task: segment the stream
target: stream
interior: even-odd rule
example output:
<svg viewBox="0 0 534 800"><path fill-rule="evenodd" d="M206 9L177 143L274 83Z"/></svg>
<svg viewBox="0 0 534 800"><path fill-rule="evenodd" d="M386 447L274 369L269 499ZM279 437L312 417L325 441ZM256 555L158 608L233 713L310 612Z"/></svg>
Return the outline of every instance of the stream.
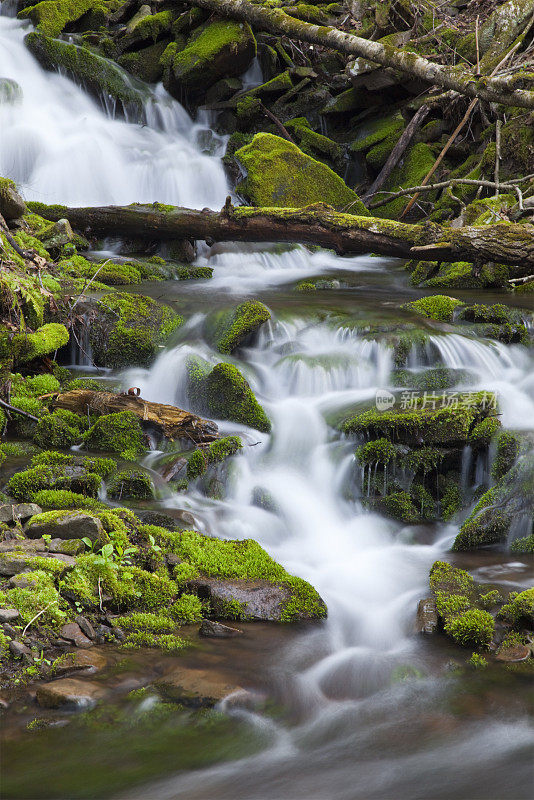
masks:
<svg viewBox="0 0 534 800"><path fill-rule="evenodd" d="M232 460L227 490L220 500L194 491L184 495L168 492L159 509L185 509L194 515L202 532L225 538L254 538L291 573L304 578L317 588L329 608L326 622L279 634L266 625L265 642L251 654L228 642L217 645L228 649L228 661L242 659L240 680L267 686L273 703L259 708L222 707L252 746L250 752L231 751L217 762L172 770L172 741L155 737L150 770L113 784L113 797L160 800L420 800L456 798L518 800L532 796L534 731L517 688L453 675L445 666L458 655L451 643L433 643L413 635L417 601L428 593L428 571L435 560L444 557L487 581L523 590L533 584L532 558L493 553L446 555L458 530L456 525L404 526L362 508L361 479L354 458L354 444L336 434L330 424L348 407L374 401L377 391L391 388L392 350L361 332L367 322L393 324L399 317L398 304L424 294L410 286L400 261L369 256L345 257L297 246L201 245L196 263L215 268L211 281L159 282L139 289L174 305L189 320L149 369L130 368L120 378L124 386L139 386L145 399L186 407L185 366L188 355L197 354L215 364L222 359L202 337L202 323L209 312L253 297L262 300L273 313L255 345L228 359L239 366L272 421L272 434L264 435L233 423L219 422L222 432L242 435L245 452ZM192 121L183 107L158 87L147 97L144 124L128 121L99 104L65 76L44 72L22 45L28 27L9 16L10 5L3 2L0 20L0 75L17 81L23 97L16 105L0 105L0 175L15 179L26 199L83 206L157 201L196 208L220 208L230 190L220 158L225 142L210 130L208 116ZM470 387L498 393L502 425L519 430L534 430L534 357L525 347L475 339L429 320L430 344L424 351L414 348L409 365L416 370L438 365L469 371ZM40 756L77 767L70 746L97 771L102 761L94 740L84 753L67 728L54 730L53 743ZM339 280L336 288L309 296L293 292L294 283L315 275ZM86 769L83 789L60 797L102 797ZM31 786L20 797L39 797L39 770ZM144 463L157 471L159 453L151 453ZM480 300L475 291L456 293L462 299ZM269 497L269 505L257 504L258 493ZM496 291L483 302L497 302ZM127 732L123 749L132 747ZM157 770L161 743L162 770ZM209 736L200 746L210 749Z"/></svg>

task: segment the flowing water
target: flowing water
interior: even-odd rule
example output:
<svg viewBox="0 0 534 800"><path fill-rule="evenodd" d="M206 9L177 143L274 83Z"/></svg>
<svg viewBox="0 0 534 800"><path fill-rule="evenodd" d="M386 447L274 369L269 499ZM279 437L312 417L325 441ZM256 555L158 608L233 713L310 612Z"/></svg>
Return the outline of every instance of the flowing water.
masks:
<svg viewBox="0 0 534 800"><path fill-rule="evenodd" d="M125 384L140 386L145 399L185 405L185 360L194 352L216 364L220 358L202 338L202 321L213 306L258 296L274 313L254 347L241 350L237 361L274 424L269 436L242 427L245 454L234 458L227 492L221 501L197 494L167 496L161 505L192 510L203 531L225 538L255 538L292 573L309 580L328 603L328 622L276 640L262 658L278 706L272 713L227 708L262 744L253 755L173 775L167 763L164 777L138 789L128 788L123 797L258 800L441 798L523 799L531 795L533 729L518 697L466 690L458 678L444 674L443 665L456 652L444 644L430 644L412 635L417 600L427 592L429 567L448 550L458 529L452 525L405 527L364 510L359 500L361 482L351 443L336 436L329 423L351 405L373 401L377 390L391 385L391 349L362 335L361 327L338 319L395 320L394 304L410 291L396 261L368 257L340 258L329 252L309 252L304 248L225 244L201 249L198 262L215 268L213 280L202 284L159 284L154 292L179 302L191 312L176 344L163 352L150 370L130 369L124 377ZM16 179L27 199L82 205L158 201L200 208L220 208L229 189L219 157L223 143L158 87L146 101L144 125L120 119L65 77L43 72L22 45L26 27L6 15L0 18L0 76L16 80L23 95L17 104L0 106L0 174ZM503 424L528 431L534 418L534 361L525 348L481 340L435 327L426 350L412 352L408 366L418 369L437 364L470 371L469 387L498 391ZM486 580L525 588L533 576L529 560L494 554L464 561ZM306 276L330 273L342 277L351 287L304 301L286 288ZM255 503L259 492L270 498L268 509ZM472 490L472 471L466 469L466 490ZM201 152L201 143L210 140L211 155ZM222 431L236 431L236 424L220 423ZM68 734L60 745L68 752ZM254 67L250 80L261 80Z"/></svg>

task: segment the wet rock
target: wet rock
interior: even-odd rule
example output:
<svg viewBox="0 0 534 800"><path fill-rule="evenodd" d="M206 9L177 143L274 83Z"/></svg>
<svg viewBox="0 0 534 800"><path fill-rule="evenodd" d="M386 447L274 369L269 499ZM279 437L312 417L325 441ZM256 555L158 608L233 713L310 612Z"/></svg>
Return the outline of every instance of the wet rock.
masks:
<svg viewBox="0 0 534 800"><path fill-rule="evenodd" d="M60 635L64 638L74 643L77 647L86 648L93 646L91 641L87 636L86 637L77 623L67 623L60 629Z"/></svg>
<svg viewBox="0 0 534 800"><path fill-rule="evenodd" d="M36 693L36 699L40 706L46 708L55 708L66 707L82 709L93 707L96 703L104 694L104 690L97 684L76 679L70 678L63 678L56 681L44 684L38 687Z"/></svg>
<svg viewBox="0 0 534 800"><path fill-rule="evenodd" d="M54 667L56 676L62 676L72 672L82 671L86 674L93 674L105 668L108 663L107 658L101 653L94 649L90 650L81 650L66 654L61 663Z"/></svg>
<svg viewBox="0 0 534 800"><path fill-rule="evenodd" d="M19 610L7 608L2 608L4 609L0 609L0 623L8 623L13 621L19 618L20 615L18 611Z"/></svg>
<svg viewBox="0 0 534 800"><path fill-rule="evenodd" d="M519 662L524 661L530 658L531 652L528 646L520 644L514 644L499 651L499 653L495 656L496 660L503 662Z"/></svg>
<svg viewBox="0 0 534 800"><path fill-rule="evenodd" d="M11 220L19 218L26 212L26 206L23 199L17 191L16 187L13 181L5 178L0 178L0 214L7 220Z"/></svg>
<svg viewBox="0 0 534 800"><path fill-rule="evenodd" d="M30 520L26 527L25 532L28 537L33 539L40 538L44 535L49 535L61 539L80 539L86 537L94 541L103 538L104 532L103 525L97 517L87 513L76 511L66 511L62 515L50 520L42 519Z"/></svg>
<svg viewBox="0 0 534 800"><path fill-rule="evenodd" d="M9 649L12 654L15 658L21 658L26 655L30 657L31 653L29 648L21 642L17 640L12 640L9 644Z"/></svg>
<svg viewBox="0 0 534 800"><path fill-rule="evenodd" d="M24 570L28 571L28 560L21 554L19 558L16 553L9 553L10 559L0 559L0 575L7 577L13 576L23 572Z"/></svg>
<svg viewBox="0 0 534 800"><path fill-rule="evenodd" d="M0 553L12 551L16 549L17 552L40 553L46 551L44 540L38 540L18 539L16 540L12 540L0 542Z"/></svg>
<svg viewBox="0 0 534 800"><path fill-rule="evenodd" d="M435 600L430 597L419 600L418 609L417 607L416 628L416 632L422 634L430 635L436 632L438 625L438 615Z"/></svg>
<svg viewBox="0 0 534 800"><path fill-rule="evenodd" d="M225 678L211 671L181 667L174 670L155 682L155 686L162 696L168 699L193 708L211 707L233 692L241 690L239 686L228 683Z"/></svg>
<svg viewBox="0 0 534 800"><path fill-rule="evenodd" d="M209 620L203 620L199 629L199 635L209 638L232 638L244 634L241 630L227 626L217 622Z"/></svg>
<svg viewBox="0 0 534 800"><path fill-rule="evenodd" d="M264 579L252 580L202 578L193 582L195 588L201 597L209 597L211 606L215 615L224 617L230 603L234 608L237 603L241 609L242 616L251 620L280 621L283 610L291 595L291 590L284 585L272 583Z"/></svg>
<svg viewBox="0 0 534 800"><path fill-rule="evenodd" d="M75 621L79 626L81 630L85 636L92 640L95 638L95 632L93 627L89 621L82 615L78 615L75 619Z"/></svg>
<svg viewBox="0 0 534 800"><path fill-rule="evenodd" d="M42 509L37 504L31 503L21 503L19 504L4 504L0 505L0 522L10 523L19 520L23 521L31 517L36 514L42 513Z"/></svg>

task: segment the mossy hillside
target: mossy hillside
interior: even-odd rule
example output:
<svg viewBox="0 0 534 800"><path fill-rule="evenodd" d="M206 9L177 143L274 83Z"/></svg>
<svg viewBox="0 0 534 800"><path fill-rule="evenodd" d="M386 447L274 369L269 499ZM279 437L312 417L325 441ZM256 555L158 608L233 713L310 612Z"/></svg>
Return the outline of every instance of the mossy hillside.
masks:
<svg viewBox="0 0 534 800"><path fill-rule="evenodd" d="M133 460L146 450L143 432L137 416L131 412L126 411L102 416L95 423L84 435L84 441L88 448L92 450L120 454L124 459Z"/></svg>
<svg viewBox="0 0 534 800"><path fill-rule="evenodd" d="M241 345L250 341L262 325L271 318L271 313L265 305L258 301L246 301L232 310L216 312L207 319L205 329L207 338L220 353L229 354Z"/></svg>
<svg viewBox="0 0 534 800"><path fill-rule="evenodd" d="M103 297L96 305L97 318L93 323L90 330L90 339L95 362L103 366L118 368L135 365L147 367L157 355L159 345L164 344L173 331L183 323L183 318L176 314L171 308L145 296L118 292Z"/></svg>
<svg viewBox="0 0 534 800"><path fill-rule="evenodd" d="M236 151L235 156L246 171L247 175L237 188L253 206L268 207L297 208L320 202L328 204L339 210L350 205L351 214L365 216L369 215L363 204L358 197L343 181L340 177L324 164L307 155L295 145L280 137L265 133L258 133L250 143Z"/></svg>
<svg viewBox="0 0 534 800"><path fill-rule="evenodd" d="M98 98L103 97L112 97L126 109L135 109L141 114L145 94L139 87L135 86L132 78L117 65L84 47L51 38L35 30L27 35L23 41L45 70L65 72Z"/></svg>
<svg viewBox="0 0 534 800"><path fill-rule="evenodd" d="M204 90L221 78L238 76L245 70L256 54L256 42L249 25L229 20L221 20L201 26L192 33L183 49L174 48L164 60L164 83L170 92L175 95L184 89L190 92Z"/></svg>
<svg viewBox="0 0 534 800"><path fill-rule="evenodd" d="M218 419L229 420L246 425L263 432L270 432L271 424L264 410L255 397L248 383L236 366L229 364L222 363L215 366L206 378L206 400L209 413Z"/></svg>

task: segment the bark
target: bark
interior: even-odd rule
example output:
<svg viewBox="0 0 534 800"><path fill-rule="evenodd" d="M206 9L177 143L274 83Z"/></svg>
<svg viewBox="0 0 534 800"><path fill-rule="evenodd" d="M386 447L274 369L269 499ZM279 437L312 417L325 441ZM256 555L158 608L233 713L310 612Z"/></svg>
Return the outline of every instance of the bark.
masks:
<svg viewBox="0 0 534 800"><path fill-rule="evenodd" d="M218 429L215 423L173 406L147 401L132 395L102 392L80 389L59 394L54 402L54 408L66 409L82 415L86 414L88 410L102 414L109 414L124 411L132 412L139 418L140 422L151 425L162 431L165 436L171 439L184 438L198 444L214 441L218 438Z"/></svg>
<svg viewBox="0 0 534 800"><path fill-rule="evenodd" d="M362 58L405 73L434 85L441 86L472 98L524 108L534 108L534 92L512 87L490 78L477 75L459 67L443 66L430 61L416 54L390 45L361 38L328 26L319 26L299 20L286 14L283 10L267 8L261 5L254 5L245 0L191 0L192 4L223 16L246 21L257 29L328 48L356 57ZM530 13L534 12L534 0L525 0L523 5Z"/></svg>
<svg viewBox="0 0 534 800"><path fill-rule="evenodd" d="M503 224L455 229L443 227L434 223L410 224L372 217L360 217L338 212L325 204L317 204L300 209L232 207L227 204L221 212L207 210L199 211L177 207L146 206L75 208L34 204L33 208L45 218L53 221L66 217L73 227L86 232L160 240L183 238L220 241L281 242L308 243L335 250L338 254L360 254L372 252L382 255L415 258L422 247L434 247L434 255L424 254L433 260L478 262L489 261L511 265L520 273L525 268L531 269L534 264L534 224Z"/></svg>

